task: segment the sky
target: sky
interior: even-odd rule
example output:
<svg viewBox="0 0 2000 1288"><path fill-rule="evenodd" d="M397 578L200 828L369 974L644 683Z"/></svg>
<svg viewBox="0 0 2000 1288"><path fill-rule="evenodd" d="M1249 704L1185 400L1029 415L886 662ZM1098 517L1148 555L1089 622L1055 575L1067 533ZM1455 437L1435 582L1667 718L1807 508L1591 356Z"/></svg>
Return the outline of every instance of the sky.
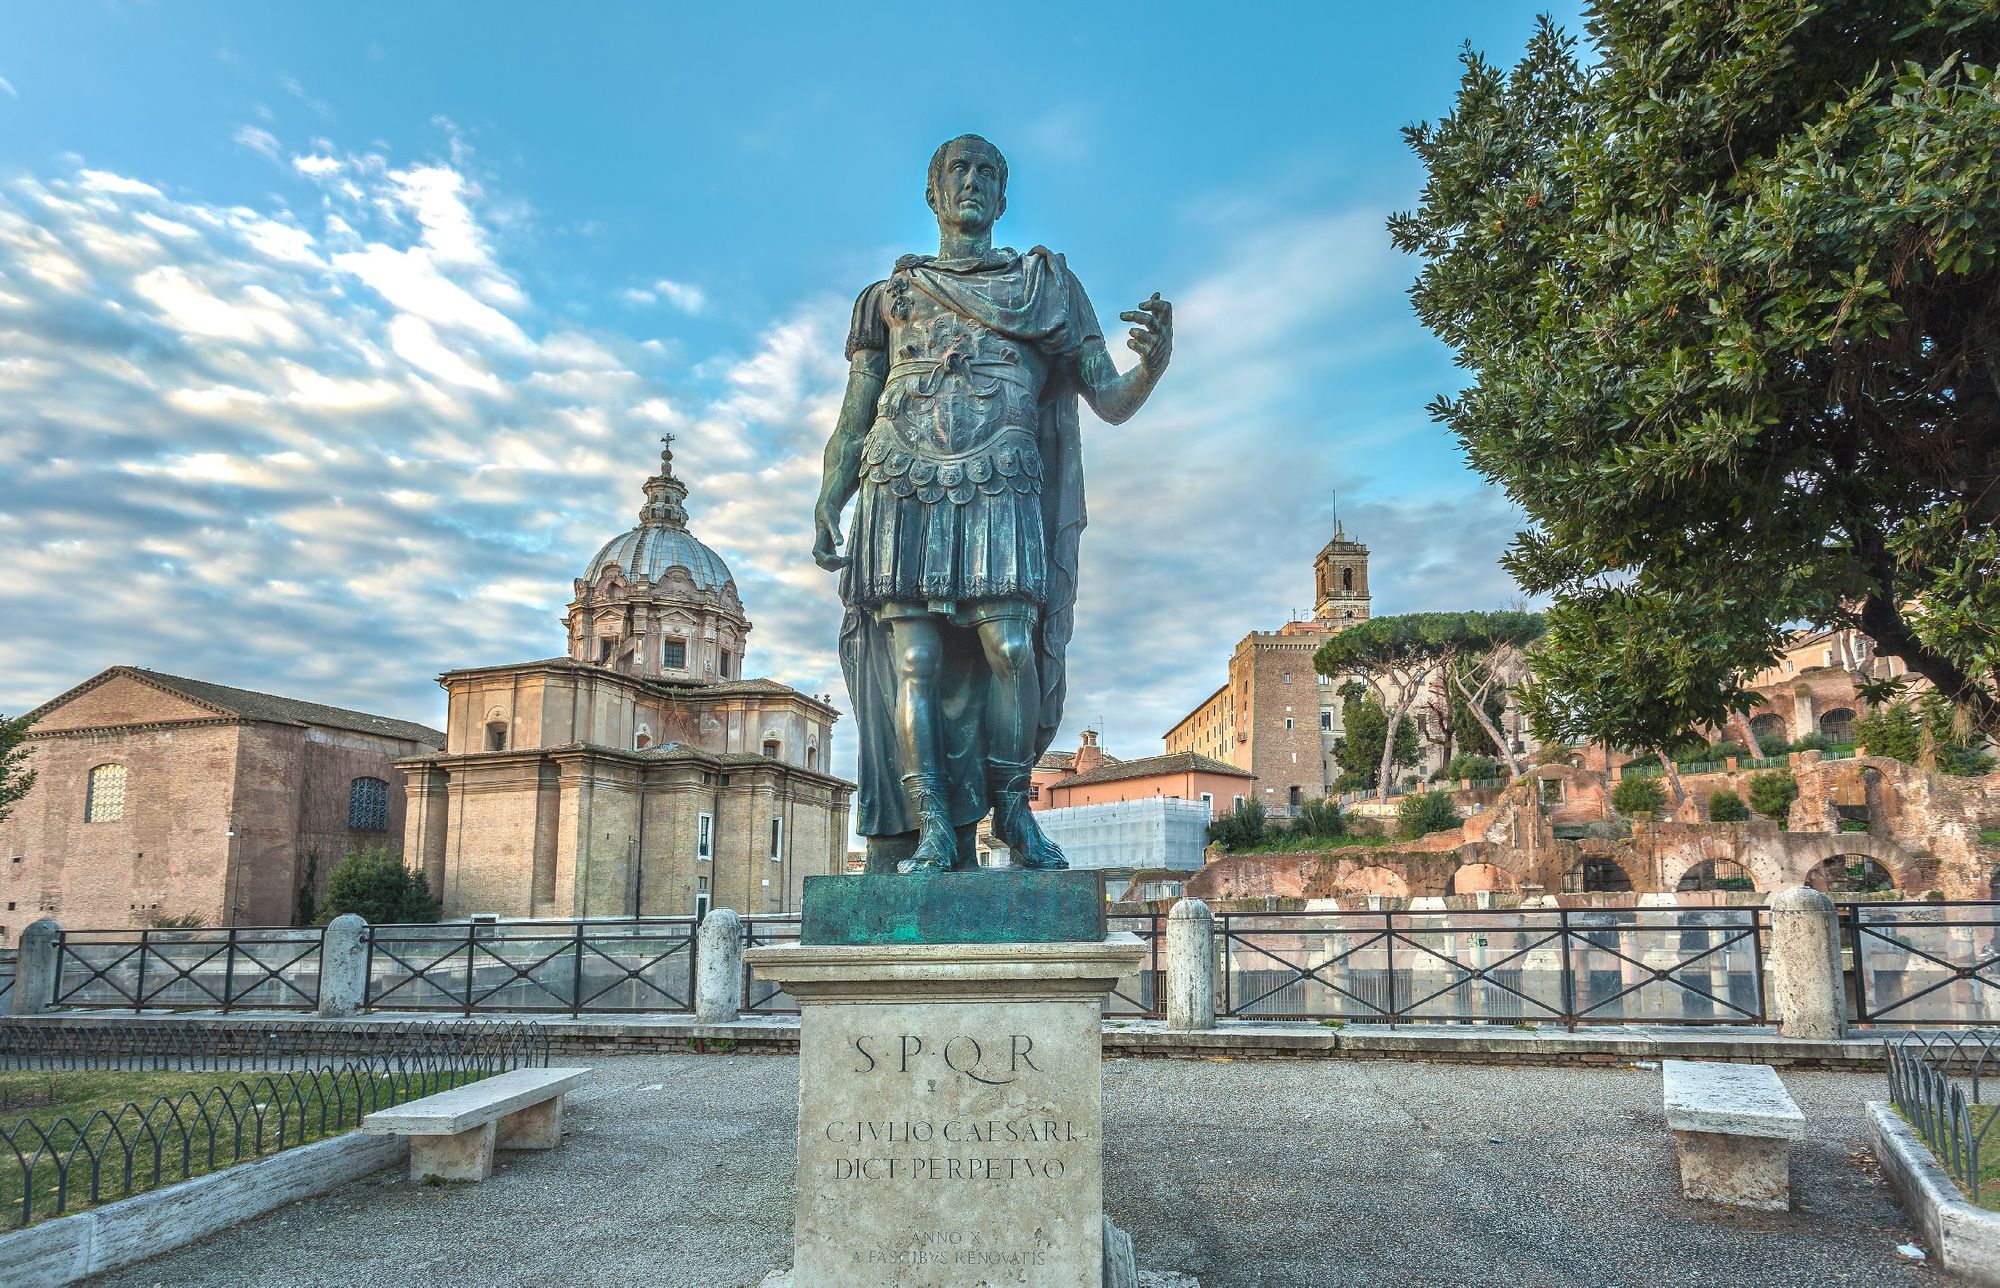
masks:
<svg viewBox="0 0 2000 1288"><path fill-rule="evenodd" d="M998 243L1063 251L1105 320L1157 290L1175 303L1175 360L1147 408L1121 427L1085 419L1087 529L1062 748L1094 726L1114 755L1140 756L1219 682L1236 639L1311 610L1311 561L1339 521L1371 550L1375 613L1502 607L1520 594L1496 563L1520 520L1423 409L1466 377L1413 317L1405 294L1417 266L1390 247L1384 218L1415 203L1424 177L1398 130L1449 111L1464 43L1511 64L1542 10L1578 31L1573 7L1517 3L1006 5L979 12L927 4L247 4L38 1L0 7L0 712L20 713L111 665L130 664L441 725L440 671L559 655L572 582L602 543L634 524L662 433L672 433L694 533L728 561L754 626L744 670L847 702L835 652L838 594L808 555L822 450L846 374L841 349L853 298L903 254L937 247L922 191L927 156L945 137L979 131L1006 151L1011 180ZM852 773L852 743L836 730L834 770Z"/></svg>

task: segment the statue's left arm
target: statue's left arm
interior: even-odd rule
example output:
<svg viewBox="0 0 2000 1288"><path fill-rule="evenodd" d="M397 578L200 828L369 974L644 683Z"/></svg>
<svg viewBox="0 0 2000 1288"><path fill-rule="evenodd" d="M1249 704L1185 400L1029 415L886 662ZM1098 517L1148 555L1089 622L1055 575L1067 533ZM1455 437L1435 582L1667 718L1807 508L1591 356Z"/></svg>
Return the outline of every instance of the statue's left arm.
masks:
<svg viewBox="0 0 2000 1288"><path fill-rule="evenodd" d="M1076 356L1083 397L1097 414L1111 424L1123 423L1143 405L1169 363L1172 348L1173 328L1171 304L1155 293L1150 299L1119 315L1122 320L1133 323L1127 343L1140 357L1138 365L1123 373L1117 370L1101 337L1090 336Z"/></svg>

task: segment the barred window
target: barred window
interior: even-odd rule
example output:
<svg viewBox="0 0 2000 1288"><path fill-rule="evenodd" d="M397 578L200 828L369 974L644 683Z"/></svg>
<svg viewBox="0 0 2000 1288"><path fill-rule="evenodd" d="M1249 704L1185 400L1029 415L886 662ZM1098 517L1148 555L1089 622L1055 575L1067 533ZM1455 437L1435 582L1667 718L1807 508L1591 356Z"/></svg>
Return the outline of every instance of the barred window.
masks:
<svg viewBox="0 0 2000 1288"><path fill-rule="evenodd" d="M351 781L350 792L348 827L355 830L386 831L388 826L388 784L383 780L371 777L362 777Z"/></svg>
<svg viewBox="0 0 2000 1288"><path fill-rule="evenodd" d="M85 822L102 822L122 819L125 807L127 768L118 764L105 764L92 768L88 777Z"/></svg>
<svg viewBox="0 0 2000 1288"><path fill-rule="evenodd" d="M687 665L687 648L685 639L670 637L664 641L662 662L664 669L677 670L685 670Z"/></svg>

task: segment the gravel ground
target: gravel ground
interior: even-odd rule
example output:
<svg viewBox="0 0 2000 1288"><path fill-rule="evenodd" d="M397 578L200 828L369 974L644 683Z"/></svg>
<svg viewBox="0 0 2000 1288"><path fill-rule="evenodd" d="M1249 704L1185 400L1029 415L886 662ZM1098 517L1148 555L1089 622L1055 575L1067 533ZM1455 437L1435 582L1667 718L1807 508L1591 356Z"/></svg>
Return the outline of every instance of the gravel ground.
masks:
<svg viewBox="0 0 2000 1288"><path fill-rule="evenodd" d="M1884 1094L1879 1074L1783 1073L1817 1135L1794 1155L1796 1212L1748 1214L1682 1200L1653 1070L1484 1067L1363 1061L1269 1062L1115 1060L1105 1064L1109 1214L1134 1235L1141 1267L1190 1273L1203 1285L1579 1284L1936 1285L1943 1279L1895 1252L1914 1237L1867 1152L1862 1102ZM798 1063L782 1056L595 1057L596 1084L573 1097L566 1143L552 1153L504 1154L493 1180L477 1186L416 1187L385 1173L97 1282L127 1288L227 1285L636 1285L702 1288L755 1284L788 1259Z"/></svg>

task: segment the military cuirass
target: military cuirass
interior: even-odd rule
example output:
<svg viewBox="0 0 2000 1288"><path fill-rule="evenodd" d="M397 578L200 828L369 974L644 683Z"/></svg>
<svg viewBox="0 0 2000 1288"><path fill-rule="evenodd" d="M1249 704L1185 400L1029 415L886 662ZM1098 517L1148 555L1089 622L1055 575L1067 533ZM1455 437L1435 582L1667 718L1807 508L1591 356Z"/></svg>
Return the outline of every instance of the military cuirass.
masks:
<svg viewBox="0 0 2000 1288"><path fill-rule="evenodd" d="M966 504L976 490L993 496L1008 490L1025 493L1040 491L1041 466L1037 442L1040 394L1046 374L1046 359L1039 353L947 308L898 274L887 283L888 369L874 424L862 450L864 477L901 497Z"/></svg>

